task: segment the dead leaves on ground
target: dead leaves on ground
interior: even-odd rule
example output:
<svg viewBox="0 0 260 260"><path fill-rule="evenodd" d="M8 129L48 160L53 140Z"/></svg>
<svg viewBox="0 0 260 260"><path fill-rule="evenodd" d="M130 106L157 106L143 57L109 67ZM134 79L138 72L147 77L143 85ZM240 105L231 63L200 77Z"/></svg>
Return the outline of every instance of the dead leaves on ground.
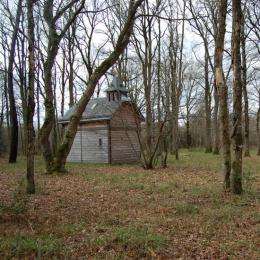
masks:
<svg viewBox="0 0 260 260"><path fill-rule="evenodd" d="M217 173L204 170L184 169L171 167L163 170L146 171L135 165L126 166L82 165L69 165L69 174L62 176L50 176L38 174L36 178L38 190L35 196L26 196L26 201L20 201L19 194L23 189L21 182L26 171L22 168L10 172L7 168L0 172L0 199L1 203L0 212L0 239L14 241L19 244L16 236L29 237L26 245L34 238L36 250L46 250L41 254L48 259L53 257L75 259L85 256L111 259L121 257L125 258L190 259L228 259L232 257L236 259L257 259L257 227L259 223L258 211L259 207L258 200L253 196L234 197L221 191L222 176ZM31 248L10 253L7 245L3 250L2 256L18 258L25 257L35 257L37 253L31 242ZM17 212L12 212L12 205L17 202ZM142 232L142 228L147 228L148 232Z"/></svg>

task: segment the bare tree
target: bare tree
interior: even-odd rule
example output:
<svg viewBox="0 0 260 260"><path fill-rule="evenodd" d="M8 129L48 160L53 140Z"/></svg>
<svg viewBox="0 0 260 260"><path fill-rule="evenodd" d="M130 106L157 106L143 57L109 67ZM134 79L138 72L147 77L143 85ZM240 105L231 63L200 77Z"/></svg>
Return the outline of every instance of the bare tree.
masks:
<svg viewBox="0 0 260 260"><path fill-rule="evenodd" d="M186 13L186 0L184 0L183 5L184 3L182 14L183 21L182 22L181 29L181 33L179 50L179 55L178 76L178 82L176 86L176 90L172 93L172 98L174 101L172 105L173 127L172 131L173 135L173 145L175 157L177 159L179 159L179 151L178 137L179 135L178 126L179 110L180 98L183 87L182 83L183 81L183 76L182 78L183 72L183 50L184 44L185 24L185 20L184 20Z"/></svg>
<svg viewBox="0 0 260 260"><path fill-rule="evenodd" d="M255 124L256 134L257 144L256 142L257 148L257 152L256 150L257 155L260 155L260 88L258 70L254 70L251 81L252 91L249 92L250 96L249 96L252 103L253 103L256 110L255 111L255 120L256 118Z"/></svg>
<svg viewBox="0 0 260 260"><path fill-rule="evenodd" d="M260 18L259 20L260 14L260 4L258 0L250 0L245 2L247 2L247 9L246 7L247 13L247 17L248 21L247 26L249 27L250 33L250 40L254 45L260 56L260 48L259 44L260 38Z"/></svg>
<svg viewBox="0 0 260 260"><path fill-rule="evenodd" d="M2 81L3 79L3 102L5 102L5 108L4 117L2 117L3 123L5 118L7 128L8 142L10 139L10 120L9 107L9 103L7 81L7 71L8 65L7 65L8 47L7 34L6 29L3 23L1 21L0 27L1 25L1 45L2 51L3 63L1 67L2 71L1 71L3 76Z"/></svg>
<svg viewBox="0 0 260 260"><path fill-rule="evenodd" d="M67 34L67 38L68 58L68 63L69 67L68 72L68 79L69 97L69 107L72 107L74 104L75 99L74 98L74 71L75 55L76 57L75 50L75 41L77 24L75 23L73 23L70 28L69 27Z"/></svg>
<svg viewBox="0 0 260 260"><path fill-rule="evenodd" d="M257 98L257 104L258 106L256 114L256 126L257 142L257 154L259 157L260 153L260 89L256 87L255 87Z"/></svg>
<svg viewBox="0 0 260 260"><path fill-rule="evenodd" d="M221 133L222 145L224 164L224 189L229 191L230 187L230 182L231 160L230 140L229 121L228 96L228 89L224 75L223 66L223 62L224 44L226 28L227 1L228 0L220 0L218 8L218 17L217 34L215 56L215 75L216 83L218 91L220 104L220 111Z"/></svg>
<svg viewBox="0 0 260 260"><path fill-rule="evenodd" d="M244 156L246 157L250 157L249 140L249 112L248 93L247 89L248 87L248 82L247 73L248 75L247 62L246 46L247 40L246 21L245 17L246 13L246 2L244 5L242 17L241 32L241 47L242 67L242 72L243 90L244 110Z"/></svg>
<svg viewBox="0 0 260 260"><path fill-rule="evenodd" d="M193 68L191 64L188 64L187 72L184 73L183 86L182 102L183 118L185 123L186 129L186 145L188 149L190 148L192 144L192 140L190 128L191 125L192 113L197 105L199 100L198 95L200 90L197 83L196 73L194 68Z"/></svg>
<svg viewBox="0 0 260 260"><path fill-rule="evenodd" d="M28 92L26 120L27 128L26 126L27 134L27 193L31 194L35 193L34 172L34 162L35 144L34 146L35 134L33 121L35 106L35 90L34 86L35 76L35 67L34 46L35 42L34 35L34 28L35 26L33 14L34 0L27 0L27 15L28 27L27 31L29 56L29 71L28 88Z"/></svg>
<svg viewBox="0 0 260 260"><path fill-rule="evenodd" d="M212 132L211 125L212 127L211 118L211 95L209 75L209 58L206 51L205 52L205 62L204 67L205 77L204 75L205 83L205 93L204 97L205 103L205 124L206 128L205 143L206 141L205 148L205 152L207 153L211 153L212 151Z"/></svg>
<svg viewBox="0 0 260 260"><path fill-rule="evenodd" d="M260 92L259 94L259 98L258 107L256 120L256 124L257 140L257 154L259 157L260 153Z"/></svg>
<svg viewBox="0 0 260 260"><path fill-rule="evenodd" d="M233 128L231 137L232 141L232 145L234 156L232 160L231 181L231 189L233 193L238 194L242 193L242 151L243 147L242 128L242 92L241 67L241 55L240 51L241 43L241 29L242 19L241 0L232 0L232 15L233 13L232 22L232 50L233 84L233 105L232 126Z"/></svg>
<svg viewBox="0 0 260 260"><path fill-rule="evenodd" d="M194 20L190 21L190 24L195 28L202 39L206 56L207 54L207 60L210 66L212 73L214 73L215 65L211 58L210 47L210 42L212 41L215 46L217 32L216 27L217 14L216 1L209 1L205 0L197 1L198 8L195 8L194 2L190 0L189 3L189 8L191 13ZM215 79L214 79L213 83L214 97L213 120L212 124L213 128L213 147L212 145L213 154L219 154L219 126L218 122L219 104L217 89ZM209 107L204 111L207 112L206 117L206 127L209 126L209 117L211 116L209 112ZM208 87L206 83L205 90L205 95L209 93ZM206 138L210 140L209 131L206 131ZM205 76L209 71L205 65ZM210 41L210 36L212 39Z"/></svg>
<svg viewBox="0 0 260 260"><path fill-rule="evenodd" d="M74 22L78 15L82 10L86 0L82 0L79 7L74 12L68 20L62 29L60 33L57 32L57 24L66 11L80 1L78 0L74 0L62 7L59 7L54 15L54 5L53 0L46 0L44 6L44 18L47 24L48 28L48 39L47 56L44 63L44 72L45 106L45 119L40 131L40 138L44 160L46 165L46 173L51 173L53 165L54 160L50 143L49 139L50 135L55 123L55 117L54 98L52 80L52 71L59 48L59 45L69 28Z"/></svg>
<svg viewBox="0 0 260 260"><path fill-rule="evenodd" d="M3 130L4 116L5 103L4 94L4 87L2 86L0 86L0 97L1 97L0 101L1 105L0 116L0 156L1 158L3 154L5 149L3 134ZM0 80L2 83L3 78L1 76Z"/></svg>
<svg viewBox="0 0 260 260"><path fill-rule="evenodd" d="M10 112L11 132L10 139L9 163L15 163L17 158L18 140L18 123L16 105L14 93L13 80L13 67L15 55L15 50L16 42L18 34L20 19L20 18L22 11L22 0L19 0L18 2L15 21L14 24L11 42L10 51L8 62L8 69L7 74L8 74L7 78L8 84L8 92L9 96Z"/></svg>
<svg viewBox="0 0 260 260"><path fill-rule="evenodd" d="M21 105L16 108L21 109L21 118L19 127L20 129L19 134L20 132L20 140L22 151L26 156L26 144L27 140L26 131L27 122L26 124L27 106L27 86L28 88L27 79L27 60L28 56L27 45L27 38L25 24L26 17L26 13L23 8L21 15L20 22L19 31L16 44L16 58L14 61L14 74L17 76L14 76L14 81L16 86L19 87L20 97L20 101Z"/></svg>
<svg viewBox="0 0 260 260"><path fill-rule="evenodd" d="M152 62L155 55L153 44L152 30L155 20L154 16L150 16L150 9L147 0L146 0L143 8L143 12L146 16L141 17L141 22L139 30L139 34L142 35L144 42L144 49L142 49L140 41L135 37L135 41L136 51L140 60L142 64L143 80L144 87L145 109L146 113L145 128L145 138L146 136L145 145L145 150L146 154L143 158L145 162L147 157L148 158L145 164L145 168L153 168L153 161L151 159L153 152L153 131L152 102L151 98L152 92L152 72L153 74L152 66Z"/></svg>

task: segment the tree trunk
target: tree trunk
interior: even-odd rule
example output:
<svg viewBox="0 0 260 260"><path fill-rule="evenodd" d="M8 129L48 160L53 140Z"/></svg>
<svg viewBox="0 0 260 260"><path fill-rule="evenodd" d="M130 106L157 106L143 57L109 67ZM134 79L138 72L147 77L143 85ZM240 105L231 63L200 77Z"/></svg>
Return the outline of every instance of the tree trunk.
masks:
<svg viewBox="0 0 260 260"><path fill-rule="evenodd" d="M158 117L157 115L158 124L157 128L159 132L161 127L162 122L162 118L161 101L162 94L161 79L161 23L159 18L158 20L158 48L158 52L157 71L157 109ZM165 163L164 161L165 157L163 157L163 152L164 148L163 147L164 145L165 133L162 137L163 140L160 142L158 150L158 156L160 156L161 164L162 166L166 168Z"/></svg>
<svg viewBox="0 0 260 260"><path fill-rule="evenodd" d="M37 151L39 154L41 150L40 133L40 127L41 129L40 124L41 126L40 119L40 72L39 63L38 63L37 80L37 89L36 93L37 107ZM40 62L39 59L39 54L38 57L38 62Z"/></svg>
<svg viewBox="0 0 260 260"><path fill-rule="evenodd" d="M233 193L238 194L242 194L242 149L243 145L242 138L242 92L241 67L240 43L241 37L241 23L242 17L241 4L241 0L232 0L232 12L233 16L232 21L232 44L233 78L233 115L232 122L233 130L231 138L232 138L232 144L234 155L232 162L231 179L231 189Z"/></svg>
<svg viewBox="0 0 260 260"><path fill-rule="evenodd" d="M153 141L152 120L152 110L151 99L152 79L152 48L151 29L152 29L149 25L148 30L148 39L146 39L145 44L145 58L144 77L145 95L146 115L146 142L148 158L150 158L152 153L152 148L153 144L152 139ZM153 168L152 164L147 168Z"/></svg>
<svg viewBox="0 0 260 260"><path fill-rule="evenodd" d="M37 73L36 78L37 76L36 83L36 89L37 87L36 94L37 112L37 153L41 153L41 148L40 131L41 126L40 111L41 113L40 104L40 92L41 88L40 83L41 62L40 57L40 51L38 51L37 56ZM40 17L38 16L36 21L37 23L37 37L36 35L37 41L37 48L39 48L40 44L40 27L39 22L40 24Z"/></svg>
<svg viewBox="0 0 260 260"><path fill-rule="evenodd" d="M162 167L165 168L167 167L167 161L169 149L171 146L171 135L168 133L171 133L171 124L170 119L172 118L168 115L170 115L170 97L171 99L170 90L170 83L168 77L165 77L164 81L165 89L165 96L162 96L162 98L164 102L161 103L163 103L165 107L166 119L168 123L167 123L165 131L163 143L164 157L164 161ZM164 75L171 74L168 65L166 60L164 63Z"/></svg>
<svg viewBox="0 0 260 260"><path fill-rule="evenodd" d="M3 137L2 132L3 134L2 128L3 130L4 114L4 102L2 102L1 106L0 119L0 157L2 157L4 150L4 144ZM1 96L2 100L4 100L4 93L0 93L2 94Z"/></svg>
<svg viewBox="0 0 260 260"><path fill-rule="evenodd" d="M27 113L26 124L27 122L27 180L27 193L31 194L35 194L34 171L34 157L35 147L34 143L35 135L33 120L35 107L34 90L34 82L35 78L34 74L35 70L34 71L35 66L34 49L34 25L33 10L34 0L27 0L27 9L28 31L28 36L27 34L28 39L29 61L29 69L28 88Z"/></svg>
<svg viewBox="0 0 260 260"><path fill-rule="evenodd" d="M206 131L205 140L205 152L207 153L211 153L212 151L212 147L211 128L211 99L210 86L209 79L208 64L208 60L209 58L206 52L205 53L205 70L204 68L205 74L205 118Z"/></svg>
<svg viewBox="0 0 260 260"><path fill-rule="evenodd" d="M171 78L170 82L171 88L171 105L172 111L170 120L171 128L171 153L175 155L177 159L178 157L178 152L176 147L177 145L177 140L176 120L178 116L178 113L176 113L177 107L177 100L176 102L177 96L177 50L174 46L173 44L173 40L172 38L170 45L171 44L170 49L171 47L170 54L170 70ZM170 36L173 37L173 36L174 35Z"/></svg>
<svg viewBox="0 0 260 260"><path fill-rule="evenodd" d="M4 68L4 72L5 71L3 79L4 81L4 98L6 106L5 113L7 129L7 136L9 141L10 139L10 123L9 106L8 88L8 84L7 69L7 56L6 51L7 53L7 47L5 42L3 38L2 36L1 48L2 46L3 54L4 63L3 61Z"/></svg>
<svg viewBox="0 0 260 260"><path fill-rule="evenodd" d="M72 30L71 35L69 30L68 45L68 51L69 59L68 57L69 69L69 107L72 107L74 104L74 86L73 82L74 78L74 68L73 68L75 56L74 58L74 50L73 52L74 45L74 41L76 30L76 26L72 26Z"/></svg>
<svg viewBox="0 0 260 260"><path fill-rule="evenodd" d="M244 156L246 157L250 157L249 140L249 107L248 103L247 84L247 70L246 51L246 43L245 28L245 24L244 17L242 18L241 33L242 61L242 78L243 88L244 108Z"/></svg>
<svg viewBox="0 0 260 260"><path fill-rule="evenodd" d="M173 110L172 114L173 120L172 130L173 146L173 154L175 155L175 159L177 160L179 159L178 142L178 137L179 139L178 132L178 113L179 105L178 107L177 97L174 97Z"/></svg>
<svg viewBox="0 0 260 260"><path fill-rule="evenodd" d="M65 89L66 83L65 78L66 62L65 56L66 54L64 48L62 53L63 55L63 59L61 71L61 116L65 115L64 114L65 98Z"/></svg>
<svg viewBox="0 0 260 260"><path fill-rule="evenodd" d="M175 157L177 161L179 158L179 126L178 122L179 112L179 108L180 98L182 90L182 84L183 80L182 75L183 55L184 38L185 30L185 22L183 19L182 24L181 36L180 51L179 63L178 74L178 83L176 99L176 110L174 111L174 115L175 121L174 126L175 138L174 136L175 142L174 141L175 150ZM184 1L183 4L184 4L183 9L183 18L185 18L186 6L186 1Z"/></svg>
<svg viewBox="0 0 260 260"><path fill-rule="evenodd" d="M190 122L189 115L187 115L186 130L186 140L187 148L190 149L191 145L191 141L190 126Z"/></svg>
<svg viewBox="0 0 260 260"><path fill-rule="evenodd" d="M19 115L18 116L18 129L20 129L20 131L18 131L18 140L19 138L19 133L20 135L20 143L21 151L25 151L26 149L26 145L24 141L23 130L24 132L24 130L21 123L21 119Z"/></svg>
<svg viewBox="0 0 260 260"><path fill-rule="evenodd" d="M53 162L53 156L51 146L49 139L51 131L53 127L55 118L55 114L53 102L54 96L53 98L52 83L52 69L54 62L50 61L49 62L48 58L44 65L45 93L45 99L44 103L45 107L45 119L43 124L40 130L40 139L42 151L45 163L46 173L48 174L52 172Z"/></svg>
<svg viewBox="0 0 260 260"><path fill-rule="evenodd" d="M215 73L216 85L218 90L220 105L220 115L221 129L222 145L224 164L224 189L229 191L230 187L230 183L231 161L230 139L229 122L228 95L228 88L224 77L223 66L223 59L224 43L226 27L227 2L227 0L222 0L219 4L218 25L218 30L216 43L215 56Z"/></svg>
<svg viewBox="0 0 260 260"><path fill-rule="evenodd" d="M257 155L260 156L260 96L259 98L259 107L257 113L256 125L257 139Z"/></svg>
<svg viewBox="0 0 260 260"><path fill-rule="evenodd" d="M19 84L21 103L21 107L22 111L21 111L23 122L23 124L19 123L20 132L20 136L22 143L22 151L25 156L27 153L26 149L27 149L27 133L26 129L27 125L26 119L27 121L27 80L26 76L27 70L27 54L25 45L26 41L25 30L23 26L24 22L24 12L22 12L20 25L22 33L19 36L17 40L17 54L18 62L14 65L16 65L18 71L19 81L18 86ZM22 128L23 126L23 130L22 132Z"/></svg>
<svg viewBox="0 0 260 260"><path fill-rule="evenodd" d="M16 17L12 39L10 49L10 51L8 69L8 92L9 96L10 112L11 131L10 140L9 163L15 163L17 158L18 140L18 123L16 106L14 94L13 83L13 68L15 53L15 47L18 34L20 19L20 18L22 11L22 0L19 0L18 3Z"/></svg>
<svg viewBox="0 0 260 260"><path fill-rule="evenodd" d="M216 80L214 78L214 102L213 119L214 137L213 150L213 154L219 154L219 143L220 139L219 134L219 118L218 120L219 104L218 93L216 84Z"/></svg>

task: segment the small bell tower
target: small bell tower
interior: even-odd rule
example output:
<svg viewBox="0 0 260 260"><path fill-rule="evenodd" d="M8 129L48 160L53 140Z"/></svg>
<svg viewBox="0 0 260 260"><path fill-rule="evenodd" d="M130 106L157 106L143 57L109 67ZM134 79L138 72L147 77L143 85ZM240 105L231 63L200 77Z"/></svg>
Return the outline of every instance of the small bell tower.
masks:
<svg viewBox="0 0 260 260"><path fill-rule="evenodd" d="M109 102L114 101L125 101L129 100L128 96L128 92L129 92L125 87L122 82L119 78L120 77L114 76L112 81L108 88L104 91L107 93L107 98Z"/></svg>

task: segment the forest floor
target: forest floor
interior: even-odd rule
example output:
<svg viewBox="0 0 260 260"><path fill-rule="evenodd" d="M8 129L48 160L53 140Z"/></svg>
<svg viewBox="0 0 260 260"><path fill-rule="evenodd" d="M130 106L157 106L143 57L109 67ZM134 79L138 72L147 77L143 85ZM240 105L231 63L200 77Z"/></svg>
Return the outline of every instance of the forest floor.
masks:
<svg viewBox="0 0 260 260"><path fill-rule="evenodd" d="M142 258L149 259L260 259L260 253L260 212L260 157L254 156L244 159L244 185L245 191L240 197L222 191L221 157L196 150L192 151L181 150L179 162L171 158L167 169L145 170L138 165L104 165L68 164L69 173L61 176L43 174L43 161L37 157L36 174L37 193L33 195L25 195L25 180L26 164L24 158L19 158L18 163L10 165L2 158L0 162L0 259L138 259Z"/></svg>

